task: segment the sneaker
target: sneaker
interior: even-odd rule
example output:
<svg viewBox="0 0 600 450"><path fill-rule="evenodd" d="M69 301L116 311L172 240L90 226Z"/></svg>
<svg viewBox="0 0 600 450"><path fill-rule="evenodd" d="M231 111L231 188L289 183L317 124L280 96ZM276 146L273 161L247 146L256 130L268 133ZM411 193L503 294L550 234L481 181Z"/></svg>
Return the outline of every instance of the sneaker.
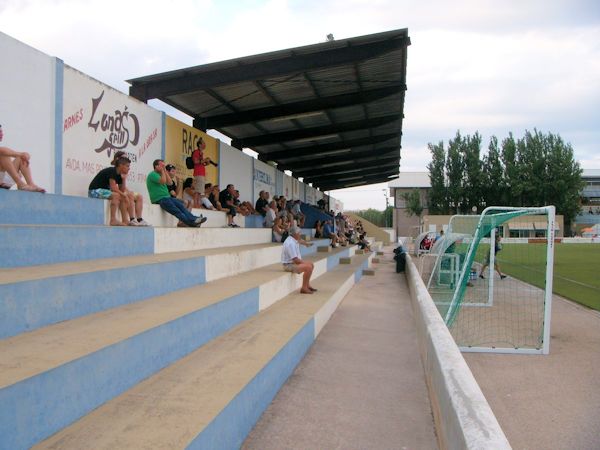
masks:
<svg viewBox="0 0 600 450"><path fill-rule="evenodd" d="M482 273L481 275L480 273L479 278L485 279L485 278Z"/></svg>
<svg viewBox="0 0 600 450"><path fill-rule="evenodd" d="M500 275L501 280L502 279L505 279L506 277L506 275Z"/></svg>
<svg viewBox="0 0 600 450"><path fill-rule="evenodd" d="M140 226L140 225L136 219L131 219L129 223L129 226Z"/></svg>
<svg viewBox="0 0 600 450"><path fill-rule="evenodd" d="M201 215L201 216L196 218L194 222L195 225L198 226L199 226L207 221L207 218Z"/></svg>
<svg viewBox="0 0 600 450"><path fill-rule="evenodd" d="M232 228L239 228L239 225L238 225L234 223L231 224Z"/></svg>
<svg viewBox="0 0 600 450"><path fill-rule="evenodd" d="M138 226L148 227L151 226L150 224L143 219L138 219Z"/></svg>

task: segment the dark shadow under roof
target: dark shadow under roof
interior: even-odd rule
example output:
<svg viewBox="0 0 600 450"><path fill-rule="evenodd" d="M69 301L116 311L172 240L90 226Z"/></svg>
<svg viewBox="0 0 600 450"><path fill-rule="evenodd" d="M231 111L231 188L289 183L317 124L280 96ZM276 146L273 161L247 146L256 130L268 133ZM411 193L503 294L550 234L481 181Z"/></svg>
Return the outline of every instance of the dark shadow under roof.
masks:
<svg viewBox="0 0 600 450"><path fill-rule="evenodd" d="M291 170L293 174L323 191L388 181L398 175L406 83L407 46L411 44L407 28L234 59L129 80L131 95L143 101L158 99L193 117L195 127L205 131L213 129L233 139L231 145L239 149L248 148L257 152L260 160L276 162L279 170Z"/></svg>

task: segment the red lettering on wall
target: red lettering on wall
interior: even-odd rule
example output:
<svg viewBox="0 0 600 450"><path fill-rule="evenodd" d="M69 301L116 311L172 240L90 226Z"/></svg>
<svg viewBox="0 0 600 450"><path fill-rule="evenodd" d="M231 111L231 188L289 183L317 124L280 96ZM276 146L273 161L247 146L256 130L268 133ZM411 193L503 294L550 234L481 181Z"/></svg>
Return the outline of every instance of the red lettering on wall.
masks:
<svg viewBox="0 0 600 450"><path fill-rule="evenodd" d="M66 131L78 123L83 119L83 108L80 109L80 110L68 116L64 119L63 131Z"/></svg>

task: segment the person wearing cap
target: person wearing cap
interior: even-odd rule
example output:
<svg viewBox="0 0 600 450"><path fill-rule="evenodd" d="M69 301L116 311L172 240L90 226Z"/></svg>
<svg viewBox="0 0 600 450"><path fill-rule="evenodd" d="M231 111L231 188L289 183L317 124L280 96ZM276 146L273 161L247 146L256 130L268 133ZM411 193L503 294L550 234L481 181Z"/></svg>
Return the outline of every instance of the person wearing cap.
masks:
<svg viewBox="0 0 600 450"><path fill-rule="evenodd" d="M131 226L150 226L150 224L143 219L143 196L139 193L129 190L126 185L126 181L127 177L121 179L118 185L120 192L124 194L127 205L128 213L131 220L127 224ZM116 151L110 166L116 166L119 159L124 158L130 161L125 151Z"/></svg>
<svg viewBox="0 0 600 450"><path fill-rule="evenodd" d="M197 217L187 210L184 204L180 199L174 198L170 195L167 186L173 183L166 169L165 163L161 158L153 161L153 171L149 173L146 179L147 188L149 193L150 199L153 204L159 204L161 208L170 214L176 217L184 224L190 227L200 227L202 223L206 222L207 218L201 215Z"/></svg>
<svg viewBox="0 0 600 450"><path fill-rule="evenodd" d="M88 188L88 197L107 200L110 200L110 226L122 226L133 225L133 218L130 222L129 209L129 201L124 183L130 170L130 160L124 156L120 156L111 166L103 169L98 172L91 181ZM118 208L121 214L121 221L117 221L116 214ZM138 226L136 221L135 226Z"/></svg>
<svg viewBox="0 0 600 450"><path fill-rule="evenodd" d="M282 263L285 271L303 275L302 284L300 293L305 294L312 294L317 290L310 285L310 279L313 273L314 265L312 262L302 260L299 246L301 243L306 246L313 245L301 239L300 234L300 228L294 227L290 229L288 238L284 241L282 249Z"/></svg>

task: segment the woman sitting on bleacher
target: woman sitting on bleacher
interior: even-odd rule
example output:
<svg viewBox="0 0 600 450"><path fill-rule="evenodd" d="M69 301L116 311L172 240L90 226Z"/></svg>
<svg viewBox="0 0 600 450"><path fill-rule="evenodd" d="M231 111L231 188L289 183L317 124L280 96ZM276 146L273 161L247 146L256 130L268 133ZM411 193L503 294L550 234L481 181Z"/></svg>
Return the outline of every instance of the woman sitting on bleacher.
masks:
<svg viewBox="0 0 600 450"><path fill-rule="evenodd" d="M286 239L283 238L289 233L290 224L281 217L277 217L272 228L273 234L273 238L274 242L282 242Z"/></svg>

